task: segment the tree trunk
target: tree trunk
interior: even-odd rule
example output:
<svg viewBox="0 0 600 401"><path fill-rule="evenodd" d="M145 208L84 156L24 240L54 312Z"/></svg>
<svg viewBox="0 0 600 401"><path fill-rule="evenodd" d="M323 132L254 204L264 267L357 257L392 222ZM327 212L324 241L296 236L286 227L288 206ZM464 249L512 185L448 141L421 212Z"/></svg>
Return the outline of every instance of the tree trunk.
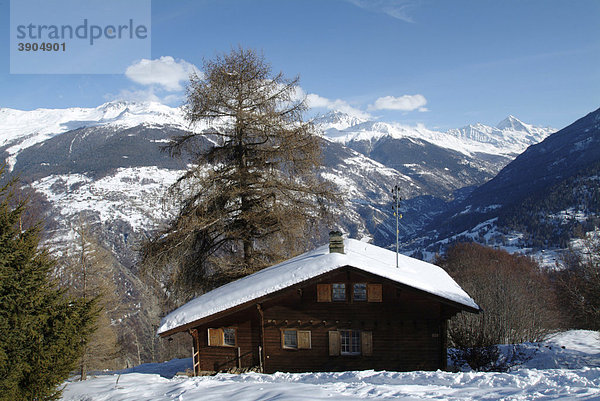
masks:
<svg viewBox="0 0 600 401"><path fill-rule="evenodd" d="M87 373L86 368L85 357L82 357L80 368L80 381L83 381L87 379ZM85 356L85 353L84 354Z"/></svg>

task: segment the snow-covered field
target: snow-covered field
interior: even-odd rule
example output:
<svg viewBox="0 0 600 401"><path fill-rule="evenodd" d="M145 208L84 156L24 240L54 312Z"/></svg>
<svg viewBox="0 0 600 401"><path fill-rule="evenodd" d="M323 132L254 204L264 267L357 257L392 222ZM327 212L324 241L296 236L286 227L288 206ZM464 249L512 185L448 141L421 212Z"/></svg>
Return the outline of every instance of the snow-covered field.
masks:
<svg viewBox="0 0 600 401"><path fill-rule="evenodd" d="M539 344L525 344L521 346L523 352L531 357L518 368L508 373L450 372L388 372L364 371L329 373L305 373L301 374L279 373L270 375L253 373L239 375L221 374L215 376L190 378L178 376L169 379L174 373L189 367L191 360L176 360L160 364L147 364L116 374L98 376L83 382L67 383L62 400L94 401L99 400L132 401L137 400L233 400L237 401L256 400L360 400L364 399L393 400L547 400L561 399L600 400L600 333L580 330L560 333Z"/></svg>

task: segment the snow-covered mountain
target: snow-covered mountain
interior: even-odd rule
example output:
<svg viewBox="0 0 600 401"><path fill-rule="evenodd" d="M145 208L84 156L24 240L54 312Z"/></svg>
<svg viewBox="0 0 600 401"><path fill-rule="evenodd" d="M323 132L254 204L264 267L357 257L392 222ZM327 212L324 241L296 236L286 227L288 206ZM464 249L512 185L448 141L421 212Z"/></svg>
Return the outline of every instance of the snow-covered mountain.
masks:
<svg viewBox="0 0 600 401"><path fill-rule="evenodd" d="M9 154L8 163L10 167L14 166L16 155L22 150L49 139L59 134L79 128L104 126L119 129L129 128L143 124L150 126L155 125L172 125L185 130L188 126L183 117L181 109L171 107L155 102L119 102L107 102L95 108L40 109L25 111L7 108L0 108L0 145Z"/></svg>
<svg viewBox="0 0 600 401"><path fill-rule="evenodd" d="M332 111L326 114L318 116L311 121L315 124L321 131L328 132L333 130L338 131L344 130L359 124L366 122L367 120L354 116L348 114L340 111Z"/></svg>
<svg viewBox="0 0 600 401"><path fill-rule="evenodd" d="M160 149L171 137L184 134L188 128L180 109L156 103L110 102L94 108L42 109L27 111L0 108L0 151L16 173L50 202L49 219L53 221L49 241L57 249L72 239L79 216L84 216L93 226L123 266L134 267L138 244L172 214L168 207L163 208L162 197L165 190L185 168L185 162L171 158ZM510 117L495 128L479 124L444 133L433 131L421 126L410 127L397 123L365 121L340 112L332 112L313 121L323 132L324 165L320 174L337 187L347 204L337 211L338 221L353 238L371 237L379 245L388 245L394 236L390 188L397 184L401 187L406 212L401 233L410 237L447 208L445 199L464 198L469 192L468 186L480 185L491 178L512 159L511 153L547 134L550 130L536 128ZM199 146L212 146L209 137ZM194 130L202 131L202 124Z"/></svg>
<svg viewBox="0 0 600 401"><path fill-rule="evenodd" d="M511 115L493 127L482 124L469 125L461 128L448 130L447 134L471 142L470 146L474 149L481 145L480 151L484 153L489 153L491 149L498 154L512 155L515 156L521 153L529 146L540 142L551 134L557 130L546 127L546 128L534 126L523 122Z"/></svg>
<svg viewBox="0 0 600 401"><path fill-rule="evenodd" d="M27 111L5 108L0 108L0 146L17 141L22 138L40 135L40 141L61 133L82 127L114 125L125 128L136 126L143 123L147 124L174 125L186 127L187 125L179 108L174 108L155 102L129 102L119 101L106 103L94 108L38 109Z"/></svg>
<svg viewBox="0 0 600 401"><path fill-rule="evenodd" d="M567 247L577 237L600 228L600 108L548 137L544 141L531 146L503 169L494 178L477 188L462 201L456 202L430 222L425 233L421 233L420 240L412 243L409 247L434 253L449 242L464 239L470 239L490 245L504 247L512 251L523 250L533 253L549 265L556 263L548 256ZM512 118L504 121L513 127L521 123Z"/></svg>
<svg viewBox="0 0 600 401"><path fill-rule="evenodd" d="M322 130L324 137L333 142L342 144L370 158L411 177L421 189L421 195L431 195L448 200L453 199L455 191L463 187L480 185L492 178L517 155L529 146L542 140L555 130L548 128L540 128L521 122L512 115L493 128L480 123L444 132L430 130L422 125L410 126L395 122L365 121L337 112L333 112L315 119L315 124Z"/></svg>
<svg viewBox="0 0 600 401"><path fill-rule="evenodd" d="M502 156L513 157L521 153L529 146L539 142L555 131L555 129L538 127L524 123L512 115L502 121L495 127L488 126L480 123L442 132L429 129L422 125L412 126L392 122L364 121L337 112L326 115L315 121L322 129L330 140L346 144L353 142L368 142L373 143L386 137L396 139L409 138L413 140L420 140L470 156L480 153Z"/></svg>
<svg viewBox="0 0 600 401"><path fill-rule="evenodd" d="M58 223L54 238L69 238L72 218L83 213L102 226L106 241L114 247L125 237L134 242L141 239L169 215L156 210L161 194L185 167L185 163L168 157L161 149L170 137L181 135L189 128L180 109L154 103L110 102L94 108L42 109L27 111L0 108L0 152L20 176L51 201L54 216ZM510 116L495 128L479 124L443 133L433 131L421 126L410 127L395 123L365 121L340 112L331 112L314 120L315 125L323 131L325 165L321 172L322 177L334 183L350 206L338 214L350 234L356 237L370 236L380 244L388 243L395 230L388 224L390 196L389 189L397 184L401 186L406 208L413 213L405 218L411 223L403 230L407 235L421 228L429 219L445 210L443 199L462 197L457 191L464 187L479 185L493 177L511 158L505 149L516 149L514 143L519 137L521 147L547 134L551 130L535 128ZM130 266L134 257L133 252L124 252L120 261ZM208 137L202 146L212 146ZM203 130L202 124L194 130Z"/></svg>

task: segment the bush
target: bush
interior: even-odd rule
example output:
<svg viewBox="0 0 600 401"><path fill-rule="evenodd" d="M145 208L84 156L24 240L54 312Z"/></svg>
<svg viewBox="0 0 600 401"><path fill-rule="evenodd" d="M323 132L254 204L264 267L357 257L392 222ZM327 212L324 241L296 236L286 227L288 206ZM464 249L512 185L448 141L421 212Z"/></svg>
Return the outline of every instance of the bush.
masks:
<svg viewBox="0 0 600 401"><path fill-rule="evenodd" d="M497 344L517 344L528 341L533 342L542 340L557 324L557 315L554 295L547 275L539 269L537 263L530 258L518 255L512 255L505 251L487 247L473 243L459 243L448 249L446 254L435 262L445 269L467 293L471 295L484 311L479 314L461 313L450 320L448 327L448 335L450 346L458 349L462 354L461 358L468 362L471 367L478 370L493 369L497 365L498 351L494 349Z"/></svg>
<svg viewBox="0 0 600 401"><path fill-rule="evenodd" d="M600 330L600 233L593 231L583 238L581 250L571 250L562 257L565 265L565 269L556 273L556 286L561 300L566 323L569 327L596 330Z"/></svg>

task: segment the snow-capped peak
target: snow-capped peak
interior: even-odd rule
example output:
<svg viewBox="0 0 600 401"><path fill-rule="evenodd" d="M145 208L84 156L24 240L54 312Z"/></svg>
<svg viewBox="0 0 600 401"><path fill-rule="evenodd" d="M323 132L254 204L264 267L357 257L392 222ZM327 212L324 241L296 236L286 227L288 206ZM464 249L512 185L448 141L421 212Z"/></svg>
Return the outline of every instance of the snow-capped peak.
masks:
<svg viewBox="0 0 600 401"><path fill-rule="evenodd" d="M524 131L529 131L530 125L524 123L514 116L510 114L509 116L497 124L496 127L501 130Z"/></svg>
<svg viewBox="0 0 600 401"><path fill-rule="evenodd" d="M497 128L478 123L455 129L451 129L445 132L431 130L420 124L416 126L410 126L395 122L365 121L353 124L341 129L332 127L327 129L325 124L321 126L327 138L335 142L348 143L354 141L376 141L383 137L400 138L408 138L427 141L441 147L455 150L468 155L475 153L482 153L513 156L522 152L529 146L539 142L556 130L549 128L542 128L523 123L512 115L501 122Z"/></svg>
<svg viewBox="0 0 600 401"><path fill-rule="evenodd" d="M352 116L346 113L339 111L331 111L331 112L315 117L312 121L319 129L323 131L336 130L340 131L349 128L367 121L367 120L358 117Z"/></svg>
<svg viewBox="0 0 600 401"><path fill-rule="evenodd" d="M116 125L122 127L130 127L145 123L149 124L178 125L184 126L185 122L181 110L156 102L132 102L114 101L105 103L95 108L88 108L46 109L42 108L28 111L4 108L0 108L0 146L15 142L22 138L34 136L43 136L42 140L60 133L79 128L92 126L107 125Z"/></svg>

